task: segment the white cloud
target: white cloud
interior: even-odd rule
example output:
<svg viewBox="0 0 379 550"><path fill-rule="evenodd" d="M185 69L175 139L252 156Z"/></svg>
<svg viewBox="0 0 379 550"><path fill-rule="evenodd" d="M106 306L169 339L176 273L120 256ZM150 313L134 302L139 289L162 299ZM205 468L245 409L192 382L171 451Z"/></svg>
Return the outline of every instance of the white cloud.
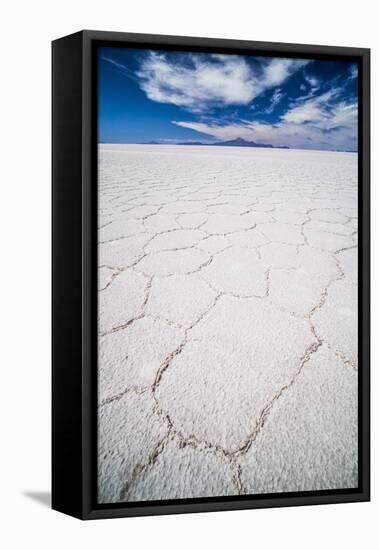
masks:
<svg viewBox="0 0 379 550"><path fill-rule="evenodd" d="M291 75L309 62L305 60L287 59L279 59L275 58L262 61L252 64L248 63L244 57L231 55L187 54L182 54L178 64L178 58L171 58L164 54L151 51L148 56L142 61L140 69L137 74L140 80L140 86L151 100L163 103L173 104L194 112L201 112L212 106L247 105L256 97L268 89L280 85Z"/></svg>
<svg viewBox="0 0 379 550"><path fill-rule="evenodd" d="M133 72L125 65L119 62L118 62L111 58L103 55L101 59L112 65L113 68L125 76L135 81L137 81L137 79Z"/></svg>
<svg viewBox="0 0 379 550"><path fill-rule="evenodd" d="M294 148L331 149L357 149L357 119L358 109L357 102L336 101L339 91L338 89L332 89L317 98L305 101L292 108L283 115L278 123L274 124L245 120L238 123L228 124L209 124L202 122L173 122L181 127L188 128L210 135L221 140L235 139L239 137L259 143L268 143L279 146L285 145Z"/></svg>
<svg viewBox="0 0 379 550"><path fill-rule="evenodd" d="M357 124L358 118L358 103L356 102L349 103L345 102L340 102L336 107L330 118L328 122L330 128L341 126L348 127Z"/></svg>
<svg viewBox="0 0 379 550"><path fill-rule="evenodd" d="M330 90L316 97L298 102L295 106L291 108L281 117L283 122L299 125L306 123L310 123L324 130L330 130L342 126L347 126L356 125L358 110L356 101L348 103L345 101L337 101L339 96L343 90L342 88L331 88Z"/></svg>
<svg viewBox="0 0 379 550"><path fill-rule="evenodd" d="M342 100L343 88L332 87L327 91L320 94L321 85L318 78L308 73L303 74L309 89L304 95L291 102L287 110L275 124L248 120L241 120L237 122L218 122L204 116L214 106L248 105L254 109L253 99L269 90L273 90L270 101L264 112L271 113L284 96L282 86L290 76L307 65L309 61L305 60L270 58L253 58L249 61L243 56L208 54L178 54L172 56L158 52L150 52L142 61L139 70L136 74L141 88L151 100L162 103L173 104L193 113L198 113L202 117L197 121L173 121L177 126L194 130L216 139L225 140L242 138L260 143L269 143L280 146L285 145L293 148L346 149L357 149L357 102ZM355 77L354 66L352 66L349 79ZM299 88L306 92L306 87L303 83Z"/></svg>
<svg viewBox="0 0 379 550"><path fill-rule="evenodd" d="M280 88L277 88L273 93L270 100L270 104L264 111L264 112L269 114L273 112L275 108L280 102L284 95L285 95Z"/></svg>
<svg viewBox="0 0 379 550"><path fill-rule="evenodd" d="M263 79L264 84L265 88L267 88L280 85L294 72L309 62L308 61L289 59L274 58L269 61L264 68Z"/></svg>
<svg viewBox="0 0 379 550"><path fill-rule="evenodd" d="M285 113L282 118L284 121L297 124L301 124L305 122L319 122L328 117L328 113L327 109L331 100L337 96L340 90L336 88L328 91L316 97L311 96L311 99L301 98L296 103L296 104Z"/></svg>
<svg viewBox="0 0 379 550"><path fill-rule="evenodd" d="M354 79L358 77L358 68L356 63L353 63L350 67L350 73L349 80Z"/></svg>
<svg viewBox="0 0 379 550"><path fill-rule="evenodd" d="M309 122L322 120L323 115L323 111L317 103L313 101L308 101L303 104L295 107L289 110L282 118L287 122L297 124L301 124L305 122Z"/></svg>
<svg viewBox="0 0 379 550"><path fill-rule="evenodd" d="M320 86L319 80L314 76L305 74L304 77L307 82L315 92Z"/></svg>
<svg viewBox="0 0 379 550"><path fill-rule="evenodd" d="M284 145L294 148L329 149L355 150L357 146L356 137L356 128L351 126L347 127L340 127L333 130L333 137L325 133L325 130L316 126L300 125L288 123L282 123L275 125L266 123L252 122L248 124L212 125L208 125L204 123L188 122L173 122L183 128L189 128L214 137L221 140L227 140L241 138L259 143L268 143L278 147Z"/></svg>

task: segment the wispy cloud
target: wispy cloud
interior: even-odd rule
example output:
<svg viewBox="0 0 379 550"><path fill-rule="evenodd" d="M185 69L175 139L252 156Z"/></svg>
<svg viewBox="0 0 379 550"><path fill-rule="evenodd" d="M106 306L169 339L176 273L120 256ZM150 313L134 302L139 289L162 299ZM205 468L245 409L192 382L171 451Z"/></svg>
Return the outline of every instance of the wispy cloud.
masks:
<svg viewBox="0 0 379 550"><path fill-rule="evenodd" d="M138 82L138 79L132 70L131 70L125 65L107 56L103 55L101 60L105 61L111 65L114 69L122 74L127 77L137 82Z"/></svg>
<svg viewBox="0 0 379 550"><path fill-rule="evenodd" d="M352 79L354 79L358 77L358 68L356 63L355 63L350 66L350 74L349 78Z"/></svg>
<svg viewBox="0 0 379 550"><path fill-rule="evenodd" d="M333 87L319 96L298 103L287 111L281 118L285 123L292 123L296 125L306 124L315 126L322 130L331 130L340 127L356 129L358 113L358 105L356 99L349 101L342 99L344 90L343 87Z"/></svg>
<svg viewBox="0 0 379 550"><path fill-rule="evenodd" d="M144 59L137 74L140 80L140 86L150 99L157 102L172 104L183 108L191 112L198 113L215 106L247 105L266 90L280 85L294 73L306 65L310 61L291 59L265 59L254 64L248 64L245 57L230 55L189 54L176 54L175 60L162 53L150 52L148 56Z"/></svg>
<svg viewBox="0 0 379 550"><path fill-rule="evenodd" d="M161 111L160 123L154 131L146 129L146 133L153 135L153 139L163 141L172 139L181 141L194 140L208 141L233 139L239 137L257 142L303 148L324 149L357 149L357 122L358 114L356 80L358 71L356 64L309 60L242 56L219 54L131 50L126 54L117 56L105 49L100 58L109 68L133 81L133 98L143 98L142 111L145 107L146 97L159 108L160 103L171 107ZM199 132L203 137L181 131L179 127ZM139 112L130 115L137 117ZM176 131L170 123L177 126Z"/></svg>
<svg viewBox="0 0 379 550"><path fill-rule="evenodd" d="M273 93L271 97L269 106L264 110L265 113L269 114L273 112L284 96L285 95L280 88L277 88Z"/></svg>
<svg viewBox="0 0 379 550"><path fill-rule="evenodd" d="M331 145L336 149L357 149L357 126L358 106L356 101L338 100L341 89L332 89L316 98L304 101L291 108L281 116L278 122L274 124L263 122L244 120L238 123L230 124L208 124L204 122L187 122L173 121L176 125L198 131L222 140L234 139L239 137L261 143L269 142L274 145L286 145L292 147L330 149ZM333 132L333 140L329 139Z"/></svg>
<svg viewBox="0 0 379 550"><path fill-rule="evenodd" d="M341 90L337 88L333 88L316 97L311 96L310 100L302 98L295 103L295 106L291 107L282 117L283 121L297 124L301 124L307 122L320 122L330 118L330 109L332 105L331 101L337 97Z"/></svg>
<svg viewBox="0 0 379 550"><path fill-rule="evenodd" d="M320 88L320 83L318 79L314 76L309 74L305 74L304 77L307 82L313 91L315 91Z"/></svg>
<svg viewBox="0 0 379 550"><path fill-rule="evenodd" d="M298 125L291 123L285 123L271 124L254 121L253 122L227 125L208 125L204 123L175 121L174 124L206 134L220 140L227 140L241 138L259 143L269 143L275 146L281 146L285 145L294 148L325 149L334 149L355 150L357 146L356 137L356 129L353 125L331 128L329 131L314 125ZM329 132L333 132L333 140L330 139Z"/></svg>

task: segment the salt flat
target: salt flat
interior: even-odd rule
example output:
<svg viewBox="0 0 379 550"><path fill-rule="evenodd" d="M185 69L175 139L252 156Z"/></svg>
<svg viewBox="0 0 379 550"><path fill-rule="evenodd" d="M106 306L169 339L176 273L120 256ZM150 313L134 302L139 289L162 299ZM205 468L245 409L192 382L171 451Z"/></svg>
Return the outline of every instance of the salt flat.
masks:
<svg viewBox="0 0 379 550"><path fill-rule="evenodd" d="M357 155L353 153L199 146L100 145L99 154L99 502L111 502L346 488L357 487Z"/></svg>

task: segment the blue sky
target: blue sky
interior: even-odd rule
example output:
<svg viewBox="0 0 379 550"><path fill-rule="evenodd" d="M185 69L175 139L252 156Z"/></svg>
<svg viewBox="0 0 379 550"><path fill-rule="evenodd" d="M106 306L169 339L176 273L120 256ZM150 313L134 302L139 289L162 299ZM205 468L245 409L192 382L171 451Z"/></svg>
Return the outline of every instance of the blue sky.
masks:
<svg viewBox="0 0 379 550"><path fill-rule="evenodd" d="M165 143L192 141L212 142L241 138L259 143L310 149L357 150L357 65L349 62L243 56L101 47L99 51L98 111L99 141L109 143L140 143L154 141Z"/></svg>

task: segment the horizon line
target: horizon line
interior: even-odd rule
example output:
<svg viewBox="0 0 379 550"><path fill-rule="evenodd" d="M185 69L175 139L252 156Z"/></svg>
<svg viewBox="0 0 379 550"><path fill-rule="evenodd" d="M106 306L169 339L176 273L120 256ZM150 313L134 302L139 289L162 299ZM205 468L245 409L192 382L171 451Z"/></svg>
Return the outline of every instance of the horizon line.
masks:
<svg viewBox="0 0 379 550"><path fill-rule="evenodd" d="M280 145L276 146L266 146L270 144L263 144L261 145L257 144L256 146L246 147L241 146L240 148L247 149L269 149L292 150L311 151L330 152L351 153L358 154L358 150L332 149L304 148L306 147L293 147ZM188 144L184 141L174 142L168 142L162 143L158 142L135 142L129 141L125 142L113 141L105 141L99 140L97 145L133 145L176 146L184 146ZM199 144L191 145L191 140L187 146L200 147L211 147L224 142L222 141L216 141L211 143L201 142L199 140ZM223 147L238 148L238 146L229 145ZM225 140L229 142L234 140Z"/></svg>

